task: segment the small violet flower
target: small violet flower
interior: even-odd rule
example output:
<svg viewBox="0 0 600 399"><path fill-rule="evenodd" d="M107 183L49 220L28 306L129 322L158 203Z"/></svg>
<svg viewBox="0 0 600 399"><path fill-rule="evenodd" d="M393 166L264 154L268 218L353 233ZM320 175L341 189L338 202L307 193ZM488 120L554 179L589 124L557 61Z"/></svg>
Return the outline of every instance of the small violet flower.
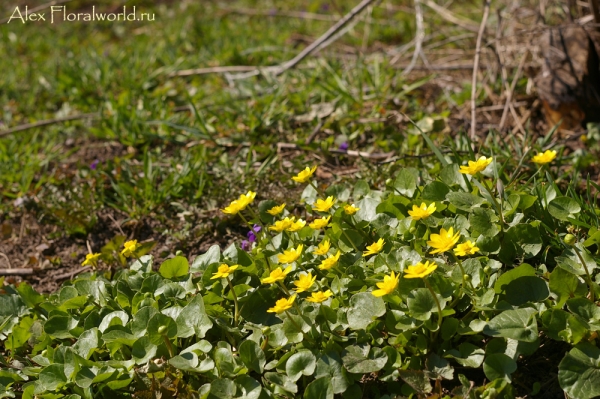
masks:
<svg viewBox="0 0 600 399"><path fill-rule="evenodd" d="M100 162L98 159L94 160L90 165L90 169L95 170L96 170L97 167Z"/></svg>
<svg viewBox="0 0 600 399"><path fill-rule="evenodd" d="M250 249L250 242L247 240L243 240L241 244L241 249L245 251L249 251Z"/></svg>
<svg viewBox="0 0 600 399"><path fill-rule="evenodd" d="M349 144L346 142L344 142L340 144L339 149L339 150L343 151L347 151L349 147Z"/></svg>
<svg viewBox="0 0 600 399"><path fill-rule="evenodd" d="M255 234L261 231L261 227L259 225L255 224L252 229L247 234L248 239L250 243L252 243L256 241L257 238Z"/></svg>

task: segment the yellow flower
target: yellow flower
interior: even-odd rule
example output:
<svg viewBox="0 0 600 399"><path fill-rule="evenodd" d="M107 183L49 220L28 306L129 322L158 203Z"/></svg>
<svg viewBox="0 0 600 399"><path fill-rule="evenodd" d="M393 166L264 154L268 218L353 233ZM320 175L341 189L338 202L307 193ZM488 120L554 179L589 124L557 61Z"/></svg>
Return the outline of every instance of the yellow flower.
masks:
<svg viewBox="0 0 600 399"><path fill-rule="evenodd" d="M468 161L468 166L460 166L460 173L474 175L482 171L492 162L493 158L486 158L485 156L481 156L477 161Z"/></svg>
<svg viewBox="0 0 600 399"><path fill-rule="evenodd" d="M323 242L318 245L318 248L313 251L314 254L319 255L326 255L328 252L331 246L329 240L325 239Z"/></svg>
<svg viewBox="0 0 600 399"><path fill-rule="evenodd" d="M122 256L129 257L134 255L134 253L140 246L137 241L138 240L131 240L124 243L124 248L121 252Z"/></svg>
<svg viewBox="0 0 600 399"><path fill-rule="evenodd" d="M248 191L248 193L240 195L239 199L231 202L229 206L225 207L222 211L223 213L228 214L234 215L243 210L253 201L256 195L256 192Z"/></svg>
<svg viewBox="0 0 600 399"><path fill-rule="evenodd" d="M396 288L398 283L399 275L397 275L392 271L390 275L384 276L384 282L375 283L379 289L372 291L372 295L379 297L392 293Z"/></svg>
<svg viewBox="0 0 600 399"><path fill-rule="evenodd" d="M320 267L319 265L319 269L324 270L328 270L332 268L338 262L340 255L340 250L338 250L336 254L330 256L326 259L322 261Z"/></svg>
<svg viewBox="0 0 600 399"><path fill-rule="evenodd" d="M272 284L278 281L284 280L287 275L292 269L291 265L284 270L280 267L270 272L270 276L261 280L262 284Z"/></svg>
<svg viewBox="0 0 600 399"><path fill-rule="evenodd" d="M226 214L234 215L241 211L242 209L241 205L238 200L233 200L228 206L223 209L221 209L222 212Z"/></svg>
<svg viewBox="0 0 600 399"><path fill-rule="evenodd" d="M286 230L292 232L296 232L300 230L306 225L306 221L300 219L297 221L292 223Z"/></svg>
<svg viewBox="0 0 600 399"><path fill-rule="evenodd" d="M321 212L327 212L333 205L336 201L333 196L329 196L326 200L318 199L313 205L313 209L314 209Z"/></svg>
<svg viewBox="0 0 600 399"><path fill-rule="evenodd" d="M352 215L356 213L356 212L361 209L357 207L354 204L350 205L345 205L344 208L344 212L349 215Z"/></svg>
<svg viewBox="0 0 600 399"><path fill-rule="evenodd" d="M540 165L546 164L551 162L556 158L557 152L554 150L548 150L543 153L539 153L532 158L532 162L533 162Z"/></svg>
<svg viewBox="0 0 600 399"><path fill-rule="evenodd" d="M454 249L454 253L458 256L463 256L472 255L476 253L479 249L480 248L476 247L474 243L470 241L467 241L467 242L460 244L455 248Z"/></svg>
<svg viewBox="0 0 600 399"><path fill-rule="evenodd" d="M363 252L363 257L379 253L383 248L385 242L381 237L378 241L366 247L367 249L368 250Z"/></svg>
<svg viewBox="0 0 600 399"><path fill-rule="evenodd" d="M268 210L267 211L268 214L275 216L282 212L284 209L286 204L284 203L278 206L275 206Z"/></svg>
<svg viewBox="0 0 600 399"><path fill-rule="evenodd" d="M437 268L437 264L433 262L426 261L425 264L420 262L415 265L408 266L405 270L404 278L421 278L425 277L433 272Z"/></svg>
<svg viewBox="0 0 600 399"><path fill-rule="evenodd" d="M240 195L238 202L241 206L241 210L245 209L250 203L252 203L256 195L256 192L249 191L247 192L249 193Z"/></svg>
<svg viewBox="0 0 600 399"><path fill-rule="evenodd" d="M454 247L458 241L460 237L460 231L454 234L452 226L447 232L444 228L441 229L439 234L432 234L430 237L430 241L426 242L429 245L436 250L430 252L430 254L442 253L448 251Z"/></svg>
<svg viewBox="0 0 600 399"><path fill-rule="evenodd" d="M299 183L304 183L308 181L310 179L317 168L317 165L312 168L306 167L305 169L299 172L296 176L292 177L293 180Z"/></svg>
<svg viewBox="0 0 600 399"><path fill-rule="evenodd" d="M270 230L278 232L281 232L289 228L294 222L295 218L294 217L288 218L290 217L286 217L286 218L282 220L276 221L274 225L269 227L269 231Z"/></svg>
<svg viewBox="0 0 600 399"><path fill-rule="evenodd" d="M412 210L409 210L408 213L414 221L425 219L433 214L436 210L435 202L428 206L424 203L421 203L420 207L413 205Z"/></svg>
<svg viewBox="0 0 600 399"><path fill-rule="evenodd" d="M82 266L89 266L96 267L99 259L101 255L100 253L91 253L93 254L88 254L86 255L86 259L82 262Z"/></svg>
<svg viewBox="0 0 600 399"><path fill-rule="evenodd" d="M300 256L304 247L301 243L295 250L294 248L287 250L285 250L283 254L279 254L278 257L278 262L281 263L286 264L295 262Z"/></svg>
<svg viewBox="0 0 600 399"><path fill-rule="evenodd" d="M323 291L313 292L310 297L306 298L307 301L315 303L319 303L324 301L326 300L334 294L329 290L326 290L328 291L322 292Z"/></svg>
<svg viewBox="0 0 600 399"><path fill-rule="evenodd" d="M280 299L276 301L276 305L273 307L268 309L267 312L279 314L291 308L296 297L296 294L287 299L285 298Z"/></svg>
<svg viewBox="0 0 600 399"><path fill-rule="evenodd" d="M296 288L296 292L299 293L306 291L308 291L310 288L314 283L316 279L315 275L314 278L310 272L307 274L303 274L299 276L298 280L294 281L294 285L298 288Z"/></svg>
<svg viewBox="0 0 600 399"><path fill-rule="evenodd" d="M223 278L227 278L230 274L234 273L232 272L240 266L236 265L230 266L226 264L221 264L219 267L217 272L212 275L211 279Z"/></svg>
<svg viewBox="0 0 600 399"><path fill-rule="evenodd" d="M312 222L309 226L314 229L320 229L324 228L328 225L331 218L331 216L327 216L329 217L317 219Z"/></svg>

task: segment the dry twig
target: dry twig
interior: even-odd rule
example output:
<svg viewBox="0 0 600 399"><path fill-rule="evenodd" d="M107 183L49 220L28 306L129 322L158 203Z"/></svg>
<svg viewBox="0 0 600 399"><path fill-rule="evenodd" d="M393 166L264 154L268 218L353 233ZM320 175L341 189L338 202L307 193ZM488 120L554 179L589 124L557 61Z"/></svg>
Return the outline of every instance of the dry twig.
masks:
<svg viewBox="0 0 600 399"><path fill-rule="evenodd" d="M85 114L74 115L67 117L47 120L43 120L38 122L25 124L17 126L4 130L0 130L0 137L4 137L13 133L37 127L45 126L69 121L85 119L92 119L97 117L100 115L97 113L89 113Z"/></svg>
<svg viewBox="0 0 600 399"><path fill-rule="evenodd" d="M410 63L407 68L403 71L402 75L407 75L412 71L415 66L417 60L422 51L422 45L425 37L425 33L423 19L423 13L421 5L421 0L415 0L415 12L416 26L415 45L415 49Z"/></svg>
<svg viewBox="0 0 600 399"><path fill-rule="evenodd" d="M277 76L294 67L307 57L316 51L325 47L331 43L331 39L342 30L345 26L370 5L377 0L362 0L362 1L314 42L293 58L279 65L267 67L258 68L236 75L230 76L229 79L242 79L258 75L261 73L272 73ZM168 76L186 76L195 75L194 70L182 70L171 74ZM207 74L206 68L202 71Z"/></svg>
<svg viewBox="0 0 600 399"><path fill-rule="evenodd" d="M30 275L34 274L34 269L30 268L15 268L11 269L0 269L0 276L23 276Z"/></svg>
<svg viewBox="0 0 600 399"><path fill-rule="evenodd" d="M489 15L490 6L491 0L486 0L484 7L483 15L477 38L476 47L475 57L474 61L472 82L471 99L471 138L473 141L476 137L476 99L477 75L479 67L479 62L481 50L481 45L486 23Z"/></svg>

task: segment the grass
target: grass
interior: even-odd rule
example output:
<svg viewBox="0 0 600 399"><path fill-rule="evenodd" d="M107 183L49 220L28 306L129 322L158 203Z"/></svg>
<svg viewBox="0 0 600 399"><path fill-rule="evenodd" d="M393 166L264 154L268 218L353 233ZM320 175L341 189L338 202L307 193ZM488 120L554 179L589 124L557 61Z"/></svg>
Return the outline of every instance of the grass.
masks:
<svg viewBox="0 0 600 399"><path fill-rule="evenodd" d="M54 25L8 24L0 29L2 37L0 69L6 71L0 91L3 125L9 126L82 113L100 112L100 119L57 124L15 133L0 140L0 186L4 199L2 207L7 212L15 199L25 196L35 197L37 204L54 219L64 219L60 213L75 206L83 217L64 220L68 232L85 232L94 222L94 211L109 205L135 220L154 214L169 215L183 205L213 210L241 187L258 188L272 184L282 184L288 179L279 172L281 163L276 151L277 142L302 143L317 123L307 116L314 105L335 103L336 115L329 118L323 128L328 132L299 154L301 158L284 167L290 171L314 160L313 154L328 155L323 150L349 140L352 149L360 142L368 148L397 149L402 147L400 134L381 123L356 123L357 119L378 117L392 96L406 97L396 71L385 67L385 61L357 56L350 62L331 57L307 61L307 67L289 73L279 80L261 78L238 81L231 85L220 75L197 76L187 79L167 77L174 70L214 65L268 65L284 61L298 51L290 46L293 36L325 31L329 22L272 17L265 26L261 18L227 13L213 3L204 10L190 2L173 7L161 6L150 8L157 14L156 23L115 24L65 23ZM392 45L396 35L410 35L410 16L405 14L399 27L371 26L367 46L388 39ZM341 42L352 47L362 40L361 24ZM259 6L248 2L236 2L229 8ZM322 4L314 1L307 11L322 11ZM194 105L194 112L179 112L183 106ZM96 158L100 160L96 170L89 169ZM294 121L302 114L304 123ZM293 10L298 4L287 4Z"/></svg>
<svg viewBox="0 0 600 399"><path fill-rule="evenodd" d="M55 124L23 131L0 138L0 207L3 223L23 213L14 203L19 197L28 199L26 210L44 224L57 227L54 236L84 237L97 226L100 211L108 209L115 213L120 227L150 219L160 224L159 230L178 230L182 222L206 224L203 231L215 226L216 210L245 189L255 189L263 199L295 189L288 177L306 165L321 164L331 181L367 179L374 187L382 185L404 165L427 166L429 149L401 114L408 114L432 135L445 151L468 151L463 125L447 125L450 111L470 100L468 84L461 90L430 94L429 81L436 76L405 76L390 64L389 52L408 42L414 36L414 16L388 0L371 9L371 25L361 20L350 32L327 49L278 78L266 76L235 81L220 73L181 78L169 76L172 72L190 68L233 65L275 65L288 59L329 27L333 22L301 18L244 15L244 10L271 10L268 2L239 0L228 3L210 2L200 5L190 1L172 5L135 2L139 9L156 13L156 22L118 23L5 24L0 26L3 80L0 84L0 102L4 104L0 119L5 127L96 111L99 118ZM338 17L350 9L351 3L297 0L279 6L279 11L303 11ZM331 152L346 141L351 150L380 153L392 151L399 156L417 156L387 164ZM491 135L486 144L508 158L523 142L504 143ZM438 41L454 32L431 12L430 25L442 27L431 32ZM477 21L478 8L466 6L465 16ZM318 126L320 115L322 125L313 143L304 142ZM298 149L278 149L278 143L298 144ZM68 7L85 9L87 3L81 0ZM501 89L500 80L489 83L493 89Z"/></svg>

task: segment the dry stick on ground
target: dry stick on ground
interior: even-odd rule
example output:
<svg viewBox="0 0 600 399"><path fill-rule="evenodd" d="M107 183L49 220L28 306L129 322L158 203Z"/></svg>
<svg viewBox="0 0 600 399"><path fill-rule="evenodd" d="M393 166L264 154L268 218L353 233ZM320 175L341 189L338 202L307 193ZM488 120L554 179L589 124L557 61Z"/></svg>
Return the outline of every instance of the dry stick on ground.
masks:
<svg viewBox="0 0 600 399"><path fill-rule="evenodd" d="M476 49L474 61L472 82L471 99L471 140L475 140L476 136L476 94L477 78L477 74L479 67L479 63L481 48L482 39L489 14L491 0L486 0L484 7L483 15L481 23L478 34L476 45Z"/></svg>
<svg viewBox="0 0 600 399"><path fill-rule="evenodd" d="M0 276L21 276L30 275L34 274L34 270L31 268L16 268L12 269L0 269Z"/></svg>
<svg viewBox="0 0 600 399"><path fill-rule="evenodd" d="M475 22L462 17L458 17L447 9L439 5L432 0L425 0L423 3L436 12L443 18L452 23L470 31L474 32L478 32L478 27Z"/></svg>
<svg viewBox="0 0 600 399"><path fill-rule="evenodd" d="M415 49L411 61L409 65L402 73L402 75L406 75L410 73L413 69L415 65L418 58L422 51L422 45L425 37L425 33L423 19L423 13L420 0L414 0L415 4L416 33L415 38Z"/></svg>
<svg viewBox="0 0 600 399"><path fill-rule="evenodd" d="M100 115L97 113L89 113L85 114L74 115L67 117L47 120L43 120L38 122L25 124L17 126L4 130L0 130L0 137L8 136L13 133L37 127L45 126L53 124L76 120L87 119L92 119L97 117Z"/></svg>
<svg viewBox="0 0 600 399"><path fill-rule="evenodd" d="M294 67L307 57L317 50L326 46L331 38L348 24L352 20L370 5L378 0L363 0L347 14L335 24L326 32L314 42L293 58L279 65L254 69L242 74L230 76L230 79L241 79L255 76L263 72L270 72L277 76ZM169 75L170 77L177 76L188 76L197 74L198 69L192 69L175 72ZM203 73L207 73L207 68L199 69Z"/></svg>

